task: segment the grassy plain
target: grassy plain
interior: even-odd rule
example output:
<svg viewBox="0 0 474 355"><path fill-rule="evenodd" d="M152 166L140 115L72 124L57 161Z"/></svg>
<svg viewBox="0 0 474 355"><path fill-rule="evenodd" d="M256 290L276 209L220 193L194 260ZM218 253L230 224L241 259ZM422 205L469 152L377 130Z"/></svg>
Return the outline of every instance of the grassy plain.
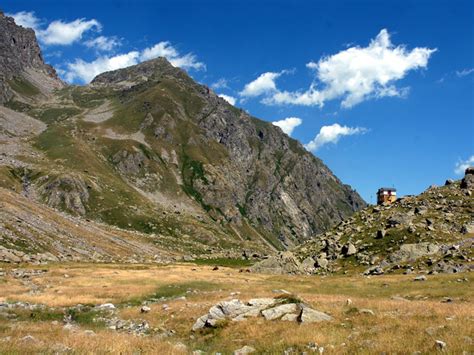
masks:
<svg viewBox="0 0 474 355"><path fill-rule="evenodd" d="M201 350L208 354L220 353L227 354L246 345L254 347L258 353L280 354L291 348L296 355L303 352L312 353L307 344L315 343L324 348L324 354L436 353L435 340L441 340L447 343L445 353L460 354L473 352L474 323L473 290L468 274L430 275L422 282L413 281L414 275L395 275L372 277L364 277L358 274L333 276L280 276L249 273L242 269L221 267L214 271L214 265L199 265L187 263L164 266L112 264L63 264L40 266L48 272L28 278L13 278L9 265L2 266L6 276L0 276L0 302L27 302L49 306L41 311L27 311L14 308L0 314L0 353L56 353L62 349L70 353L131 354L178 354ZM234 298L245 299L276 296L281 289L291 292L318 309L335 317L331 323L299 324L281 321L266 321L261 318L254 318L241 322L229 322L217 328L194 333L190 330L195 320L217 302ZM145 321L150 325L150 334L141 336L109 329L101 323L93 321L93 314L84 314L76 319L77 329L65 330L62 319L68 308L81 304L90 306L110 302L117 306L116 316L124 320ZM141 304L151 300L150 313L140 313ZM375 314L360 313L360 309L370 309ZM173 331L171 336L163 336L164 331Z"/></svg>

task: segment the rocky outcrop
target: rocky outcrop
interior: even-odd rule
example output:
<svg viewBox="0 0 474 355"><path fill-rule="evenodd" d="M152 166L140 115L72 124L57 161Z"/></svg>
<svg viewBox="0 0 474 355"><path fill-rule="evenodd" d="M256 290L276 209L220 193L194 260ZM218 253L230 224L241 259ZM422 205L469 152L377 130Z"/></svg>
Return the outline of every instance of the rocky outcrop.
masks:
<svg viewBox="0 0 474 355"><path fill-rule="evenodd" d="M13 18L6 16L0 10L0 104L3 104L13 97L15 86L11 87L10 82L24 77L29 75L27 71L32 69L51 79L50 81L56 82L56 87L62 87L63 85L61 81L58 77L54 68L49 65L45 64L33 30L19 26L15 23Z"/></svg>
<svg viewBox="0 0 474 355"><path fill-rule="evenodd" d="M76 215L85 215L88 201L89 199L89 192L92 188L91 184L86 182L82 177L71 175L61 175L48 180L48 181L40 185L40 194L49 206L64 210Z"/></svg>
<svg viewBox="0 0 474 355"><path fill-rule="evenodd" d="M465 171L465 175L461 182L461 188L469 190L473 190L474 188L474 167L467 167Z"/></svg>
<svg viewBox="0 0 474 355"><path fill-rule="evenodd" d="M390 205L372 206L358 212L331 230L322 234L290 251L273 256L254 265L251 271L258 272L296 274L321 274L365 266L365 274L378 275L390 272L403 272L408 273L416 271L435 272L459 272L473 269L474 223L474 206L471 189L464 186L471 175L469 168L462 182L452 181L444 187L431 187L419 196L411 196L403 198Z"/></svg>
<svg viewBox="0 0 474 355"><path fill-rule="evenodd" d="M193 331L208 327L216 327L221 323L227 320L236 321L243 321L251 318L262 317L268 321L280 320L283 321L289 321L301 323L311 323L329 321L333 319L330 315L313 309L296 298L284 297L279 298L266 298L252 299L245 303L237 299L226 301L222 301L210 308L208 313L198 318L192 328Z"/></svg>

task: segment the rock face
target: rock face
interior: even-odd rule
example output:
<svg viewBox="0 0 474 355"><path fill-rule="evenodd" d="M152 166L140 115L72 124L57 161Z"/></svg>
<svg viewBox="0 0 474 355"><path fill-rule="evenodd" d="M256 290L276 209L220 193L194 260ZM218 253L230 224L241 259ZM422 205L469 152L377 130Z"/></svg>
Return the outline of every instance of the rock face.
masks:
<svg viewBox="0 0 474 355"><path fill-rule="evenodd" d="M197 319L192 329L194 331L207 327L215 327L221 322L226 320L237 321L243 321L248 318L261 317L268 321L280 320L285 321L292 321L302 323L310 323L327 321L331 321L333 318L325 313L314 310L307 305L303 303L295 301L291 302L286 298L264 298L260 299L252 299L245 303L237 299L221 302L210 308L208 313Z"/></svg>
<svg viewBox="0 0 474 355"><path fill-rule="evenodd" d="M152 140L158 140L168 145L159 149L162 160L171 161L182 168L175 173L180 176L179 183L185 185L185 192L195 198L209 214L223 218L238 228L245 224L254 226L265 235L271 234L272 244L282 248L292 246L324 230L330 225L339 221L365 205L360 196L347 185L343 185L321 161L305 150L301 144L282 133L280 128L252 117L243 111L234 108L207 88L192 81L185 72L170 65L166 59L159 58L128 68L101 74L94 79L90 86L96 89L113 88L128 102L145 89L152 92L166 82L178 88L186 97L186 102L179 100L171 103L176 109L163 112L162 102L147 102L142 115L140 126L147 140L147 130L153 133ZM123 175L136 175L140 169L145 173L151 170L150 165L143 155L136 152L132 154L123 151L116 154L113 158ZM181 127L189 132L187 137L173 133ZM183 146L182 153L177 153L176 146ZM171 158L169 151L176 153Z"/></svg>
<svg viewBox="0 0 474 355"><path fill-rule="evenodd" d="M472 270L474 235L474 200L471 193L472 188L466 187L466 182L473 173L468 169L462 182L454 181L442 187L432 187L418 196L405 197L390 205L372 206L358 212L333 229L291 250L255 264L252 268L254 272L318 274L348 270L352 267L365 266L367 275L379 275L392 272L403 272L408 273L416 271L431 272L458 272Z"/></svg>
<svg viewBox="0 0 474 355"><path fill-rule="evenodd" d="M11 86L10 82L21 78L26 81L25 76L29 70L34 70L57 82L57 87L61 87L62 83L57 76L56 71L50 66L45 64L33 30L16 25L13 18L5 16L0 10L0 104L3 104L14 96L15 86Z"/></svg>

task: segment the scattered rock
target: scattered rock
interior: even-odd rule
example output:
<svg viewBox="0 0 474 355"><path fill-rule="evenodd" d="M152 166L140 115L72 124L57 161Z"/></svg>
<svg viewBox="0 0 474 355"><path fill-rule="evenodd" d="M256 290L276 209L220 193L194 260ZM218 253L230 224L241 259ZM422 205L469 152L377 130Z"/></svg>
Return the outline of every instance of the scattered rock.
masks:
<svg viewBox="0 0 474 355"><path fill-rule="evenodd" d="M256 351L256 349L250 346L247 345L243 347L234 351L233 354L236 355L244 355L252 353Z"/></svg>
<svg viewBox="0 0 474 355"><path fill-rule="evenodd" d="M142 306L140 310L142 314L143 313L147 313L151 311L151 308L148 306Z"/></svg>
<svg viewBox="0 0 474 355"><path fill-rule="evenodd" d="M358 313L361 314L374 316L375 314L373 310L369 309L359 309Z"/></svg>
<svg viewBox="0 0 474 355"><path fill-rule="evenodd" d="M415 281L426 281L427 279L428 278L424 275L421 275L416 277L412 280Z"/></svg>
<svg viewBox="0 0 474 355"><path fill-rule="evenodd" d="M447 345L446 342L440 340L436 340L435 342L435 346L437 349L442 351L446 349Z"/></svg>
<svg viewBox="0 0 474 355"><path fill-rule="evenodd" d="M114 304L110 303L106 303L96 306L96 309L101 310L115 310L116 308Z"/></svg>
<svg viewBox="0 0 474 355"><path fill-rule="evenodd" d="M342 249L342 251L343 255L348 256L349 256L353 255L357 253L357 249L356 248L352 243L347 243L349 244L344 245Z"/></svg>

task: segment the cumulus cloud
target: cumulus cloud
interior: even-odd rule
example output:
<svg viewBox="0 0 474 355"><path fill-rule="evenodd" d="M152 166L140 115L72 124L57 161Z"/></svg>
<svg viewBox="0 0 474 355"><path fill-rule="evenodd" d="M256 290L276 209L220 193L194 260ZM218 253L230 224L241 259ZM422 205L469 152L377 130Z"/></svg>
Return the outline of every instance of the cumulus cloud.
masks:
<svg viewBox="0 0 474 355"><path fill-rule="evenodd" d="M30 12L22 11L17 13L11 14L7 13L6 16L13 17L15 21L16 24L22 26L26 28L31 28L35 30L35 31L39 28L40 24L40 21L36 16L34 12Z"/></svg>
<svg viewBox="0 0 474 355"><path fill-rule="evenodd" d="M159 57L164 57L168 59L174 66L180 67L186 69L192 68L193 69L200 70L205 69L204 63L197 61L196 56L191 53L181 56L176 48L171 45L169 41L164 41L158 43L151 47L144 49L141 54L141 61L143 61Z"/></svg>
<svg viewBox="0 0 474 355"><path fill-rule="evenodd" d="M236 98L232 96L223 94L219 94L218 96L222 98L226 101L232 105L235 105L237 101L237 98Z"/></svg>
<svg viewBox="0 0 474 355"><path fill-rule="evenodd" d="M474 72L474 68L468 68L458 71L456 71L456 75L459 77L462 77L467 76Z"/></svg>
<svg viewBox="0 0 474 355"><path fill-rule="evenodd" d="M474 155L470 156L470 157L463 161L461 160L456 163L454 172L459 175L463 175L465 171L468 167L474 166Z"/></svg>
<svg viewBox="0 0 474 355"><path fill-rule="evenodd" d="M96 20L77 19L71 22L65 22L58 20L51 22L45 30L37 30L37 35L40 41L48 45L69 45L80 40L85 32L93 29L100 31L102 27L100 23Z"/></svg>
<svg viewBox="0 0 474 355"><path fill-rule="evenodd" d="M69 45L80 40L85 32L94 29L100 32L103 26L95 19L87 20L83 18L69 22L65 22L60 20L56 20L52 22L45 28L41 24L40 19L32 12L21 11L21 12L6 15L13 17L16 23L21 26L34 29L40 42L47 45Z"/></svg>
<svg viewBox="0 0 474 355"><path fill-rule="evenodd" d="M268 72L261 74L258 78L251 82L245 85L244 89L240 93L241 96L246 97L254 97L259 96L263 94L276 92L277 90L275 80L285 72L278 72L280 73L272 72Z"/></svg>
<svg viewBox="0 0 474 355"><path fill-rule="evenodd" d="M309 151L316 151L322 146L326 144L331 143L336 144L341 137L366 133L367 129L360 127L354 127L342 126L337 123L336 124L321 127L320 131L315 138L305 145L305 148Z"/></svg>
<svg viewBox="0 0 474 355"><path fill-rule="evenodd" d="M284 119L277 121L272 122L272 124L281 128L283 132L290 136L295 128L303 123L302 119L301 119L297 117L289 117Z"/></svg>
<svg viewBox="0 0 474 355"><path fill-rule="evenodd" d="M275 81L280 75L272 76L267 75L276 73L265 73L253 82L247 84L242 93L247 93L247 86L254 85L257 81L265 83L268 90L250 90L251 95L245 96L259 96L264 95L262 102L271 105L279 105L288 104L308 106L323 106L327 100L341 99L341 107L348 108L368 99L389 96L403 97L407 95L409 88L397 88L393 83L404 78L409 71L421 68L426 68L430 57L437 49L419 47L409 50L403 45L394 46L391 41L389 32L384 28L370 43L367 47L351 47L333 55L322 58L317 62L309 62L306 66L315 72L315 80L307 90L299 91L278 90Z"/></svg>
<svg viewBox="0 0 474 355"><path fill-rule="evenodd" d="M87 62L81 59L76 59L74 62L66 64L67 68L65 79L70 82L77 80L86 83L90 82L94 77L101 73L126 67L137 64L143 61L155 58L161 56L165 57L175 66L187 69L194 69L198 70L206 68L204 64L197 61L195 56L191 53L181 56L179 52L168 42L161 42L153 46L140 51L132 51L127 53L111 56L101 56L93 61Z"/></svg>
<svg viewBox="0 0 474 355"><path fill-rule="evenodd" d="M108 71L115 70L133 65L138 64L140 56L140 52L136 51L132 51L125 54L118 55L109 57L105 56L100 57L91 62L87 62L81 59L77 59L72 63L68 63L65 78L68 82L72 82L78 79L83 82L88 83L98 74Z"/></svg>
<svg viewBox="0 0 474 355"><path fill-rule="evenodd" d="M96 49L97 51L108 52L121 45L121 41L116 37L114 36L112 37L101 36L85 41L84 44L86 47Z"/></svg>

